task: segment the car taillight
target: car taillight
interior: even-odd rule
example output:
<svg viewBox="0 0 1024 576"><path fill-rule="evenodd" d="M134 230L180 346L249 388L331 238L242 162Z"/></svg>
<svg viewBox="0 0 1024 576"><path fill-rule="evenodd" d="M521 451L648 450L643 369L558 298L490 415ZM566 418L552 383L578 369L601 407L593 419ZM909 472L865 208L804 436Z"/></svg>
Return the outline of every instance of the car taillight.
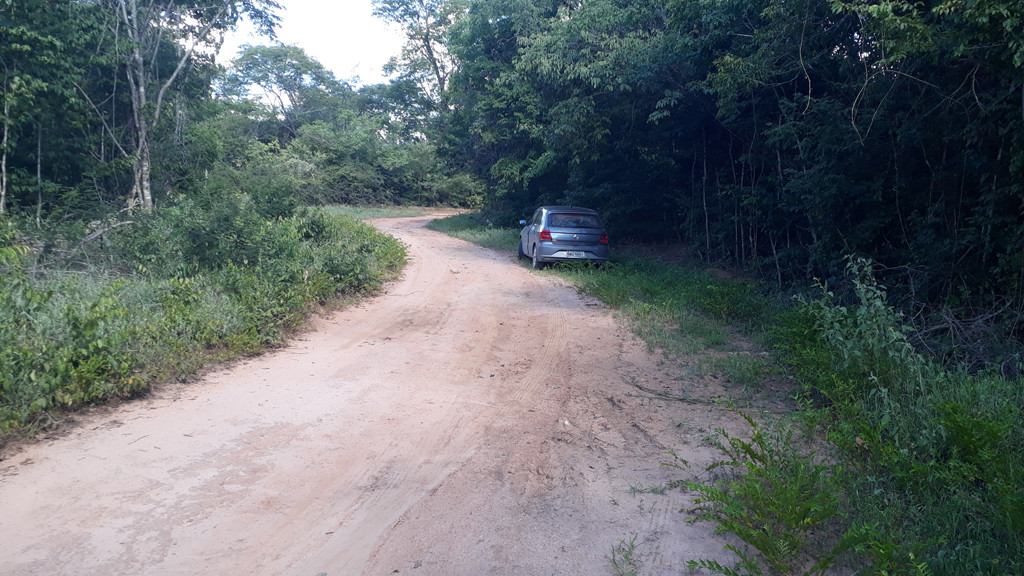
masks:
<svg viewBox="0 0 1024 576"><path fill-rule="evenodd" d="M549 230L541 230L539 234L539 239L542 240L552 241L553 240L551 234Z"/></svg>
<svg viewBox="0 0 1024 576"><path fill-rule="evenodd" d="M609 236L607 232L601 234L599 241L601 243L608 243L609 241Z"/></svg>

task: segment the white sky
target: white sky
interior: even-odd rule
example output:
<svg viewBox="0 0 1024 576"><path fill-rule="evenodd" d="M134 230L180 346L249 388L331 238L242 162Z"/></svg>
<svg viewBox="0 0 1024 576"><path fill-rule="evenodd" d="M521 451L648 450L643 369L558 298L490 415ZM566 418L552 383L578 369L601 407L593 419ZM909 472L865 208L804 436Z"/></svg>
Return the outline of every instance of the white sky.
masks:
<svg viewBox="0 0 1024 576"><path fill-rule="evenodd" d="M358 77L358 85L368 85L387 81L381 69L390 57L399 53L404 42L404 36L400 30L373 16L371 0L278 0L282 7L279 13L281 21L277 32L280 43L296 45L304 49L306 53L329 69L341 80L354 81ZM218 58L220 62L229 63L237 54L238 48L243 44L269 44L268 39L251 34L249 26L244 26L227 38Z"/></svg>

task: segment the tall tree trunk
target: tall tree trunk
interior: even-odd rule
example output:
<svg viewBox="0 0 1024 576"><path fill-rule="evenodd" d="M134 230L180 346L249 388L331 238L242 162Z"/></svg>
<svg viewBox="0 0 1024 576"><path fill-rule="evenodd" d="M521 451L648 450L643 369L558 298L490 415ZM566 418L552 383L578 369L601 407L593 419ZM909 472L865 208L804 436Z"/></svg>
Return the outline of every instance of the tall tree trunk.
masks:
<svg viewBox="0 0 1024 576"><path fill-rule="evenodd" d="M5 210L5 204L7 189L7 149L9 138L9 127L10 123L9 118L10 107L9 100L5 93L4 104L4 120L2 141L0 141L0 214L3 214Z"/></svg>
<svg viewBox="0 0 1024 576"><path fill-rule="evenodd" d="M149 173L150 166L149 151L149 129L145 107L148 103L146 67L138 28L139 22L138 8L133 0L130 4L131 13L124 11L129 7L122 3L122 16L129 38L132 42L131 60L127 69L127 78L130 87L136 139L134 150L133 183L128 204L140 205L147 210L151 210L153 206L150 192Z"/></svg>
<svg viewBox="0 0 1024 576"><path fill-rule="evenodd" d="M198 45L208 37L214 27L227 12L232 0L224 0L214 16L204 24L194 30L186 48L180 50L177 65L166 79L157 79L154 69L155 63L147 61L148 51L153 51L149 58L155 58L160 41L159 34L152 31L151 22L163 10L171 9L171 2L158 6L152 1L140 8L137 0L116 0L113 5L131 45L126 75L131 93L136 137L133 182L129 203L141 205L146 211L153 208L151 178L150 137L159 122L164 96L191 59ZM155 101L150 102L146 87L152 83L156 93Z"/></svg>
<svg viewBox="0 0 1024 576"><path fill-rule="evenodd" d="M147 210L154 208L151 190L151 163L148 130L148 124L145 118L140 114L139 122L137 126L138 140L136 146L135 161L133 169L133 184L128 203L140 205Z"/></svg>
<svg viewBox="0 0 1024 576"><path fill-rule="evenodd" d="M706 258L710 263L710 235L709 216L707 202L707 182L708 178L707 159L707 150L706 135L702 134L702 138L704 146L703 161L702 192L702 199L704 218L705 237L706 247Z"/></svg>
<svg viewBox="0 0 1024 576"><path fill-rule="evenodd" d="M37 199L36 218L37 229L41 228L41 215L43 195L43 185L41 175L42 132L41 122L37 120L37 171Z"/></svg>

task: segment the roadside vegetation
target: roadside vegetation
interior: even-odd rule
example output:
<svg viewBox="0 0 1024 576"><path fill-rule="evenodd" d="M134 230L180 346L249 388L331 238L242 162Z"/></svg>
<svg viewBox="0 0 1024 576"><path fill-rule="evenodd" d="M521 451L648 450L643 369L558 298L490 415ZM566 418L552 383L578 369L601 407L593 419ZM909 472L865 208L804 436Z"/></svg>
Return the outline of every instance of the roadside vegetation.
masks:
<svg viewBox="0 0 1024 576"><path fill-rule="evenodd" d="M384 205L369 206L365 205L328 205L321 208L326 214L339 215L343 215L362 220L377 218L400 218L422 216L426 215L430 213L430 209L424 207L410 206Z"/></svg>
<svg viewBox="0 0 1024 576"><path fill-rule="evenodd" d="M490 248L503 250L514 249L518 240L516 234L518 230L502 226L498 226L478 212L472 212L434 220L428 223L427 228L437 231Z"/></svg>
<svg viewBox="0 0 1024 576"><path fill-rule="evenodd" d="M738 384L736 397L702 399L739 412L749 423L749 435L741 437L719 430L713 439L722 457L709 468L713 481L687 482L695 473L680 459L665 462L682 470L684 486L695 494L694 519L713 521L721 532L733 534L740 542L725 545L737 558L731 565L695 558L690 567L720 574L822 574L839 566L859 574L1021 574L1024 555L1024 382L1012 372L1004 375L998 366L974 373L958 363L944 364L912 347L913 335L904 318L890 306L867 261L849 258L843 274L830 288L820 287L796 299L781 299L750 280L718 278L700 269L637 257L616 256L605 266L556 265L550 269L618 311L637 335L670 358L702 353L734 360L709 362L708 369ZM516 231L487 226L485 217L465 215L435 222L434 228L468 239L487 239L489 245L514 253ZM763 419L753 406L777 406L779 382L789 399L788 408ZM727 354L737 338L754 342L768 354ZM673 398L693 402L693 392L681 388ZM614 555L616 571L621 569L620 555Z"/></svg>
<svg viewBox="0 0 1024 576"><path fill-rule="evenodd" d="M0 413L0 440L57 422L65 412L87 403L132 396L163 380L187 378L209 362L254 353L278 344L317 306L335 304L342 298L371 293L400 271L406 258L401 244L348 216L332 216L321 210L298 210L294 215L269 220L260 216L248 198L240 197L229 206L210 211L183 202L139 219L135 227L111 236L109 246L82 246L67 238L48 238L41 249L24 249L30 242L7 228L0 251Z"/></svg>
<svg viewBox="0 0 1024 576"><path fill-rule="evenodd" d="M479 204L480 188L475 178L438 160L435 143L423 137L423 123L433 112L423 108L412 80L359 88L337 77L299 47L284 45L247 46L237 54L218 54L223 32L247 20L271 41L280 4L272 0L126 3L61 0L13 0L0 3L0 440L54 423L75 407L139 393L160 380L186 378L209 361L252 353L277 344L314 308L375 290L403 266L404 247L357 221L397 206L427 205L468 206ZM305 208L339 203L374 207L348 210Z"/></svg>

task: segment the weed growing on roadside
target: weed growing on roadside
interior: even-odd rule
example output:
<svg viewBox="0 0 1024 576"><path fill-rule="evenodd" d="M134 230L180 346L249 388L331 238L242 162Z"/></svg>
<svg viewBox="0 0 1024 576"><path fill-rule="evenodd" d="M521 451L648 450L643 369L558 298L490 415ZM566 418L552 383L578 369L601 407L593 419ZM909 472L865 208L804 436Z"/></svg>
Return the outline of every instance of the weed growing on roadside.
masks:
<svg viewBox="0 0 1024 576"><path fill-rule="evenodd" d="M830 543L828 523L841 513L842 492L833 468L818 461L814 452L804 454L794 446L791 432L765 429L749 416L733 409L746 420L752 431L750 440L734 437L721 429L717 430L717 447L725 458L709 465L706 470L719 473L711 483L688 482L687 487L696 493L696 520L708 520L717 523L716 533L732 533L744 543L744 547L728 544L724 548L736 554L737 564L731 568L713 560L692 560L687 564L693 569L704 569L714 573L735 576L742 574L763 574L762 566L771 574L822 574L832 566L838 555L862 543L865 533L850 530L835 542Z"/></svg>
<svg viewBox="0 0 1024 576"><path fill-rule="evenodd" d="M611 549L611 564L614 571L617 576L635 576L639 573L640 561L636 554L636 544L637 536L635 535L628 541L623 539Z"/></svg>
<svg viewBox="0 0 1024 576"><path fill-rule="evenodd" d="M646 493L660 495L666 493L666 488L664 485L652 486L645 486L641 483L628 485L632 496L642 493Z"/></svg>
<svg viewBox="0 0 1024 576"><path fill-rule="evenodd" d="M847 268L854 285L855 304L838 305L827 291L823 299L806 302L782 319L773 339L804 388L805 423L821 425L848 462L849 473L842 477L850 499L850 515L859 522L877 523L888 537L865 545L864 551L878 571L912 573L923 561L934 574L1020 574L1024 566L1024 433L1024 386L1020 379L1008 379L993 371L976 374L937 365L912 349L900 316L885 303L885 294L872 278L868 261L851 260Z"/></svg>
<svg viewBox="0 0 1024 576"><path fill-rule="evenodd" d="M124 318L129 311L118 303L117 295L124 283L114 282L97 291L91 283L83 287L73 279L63 280L49 289L37 287L18 270L12 270L9 276L0 278L0 429L49 420L45 413L55 409L63 409L112 396L124 396L136 390L138 382L131 376L136 361L130 354Z"/></svg>

